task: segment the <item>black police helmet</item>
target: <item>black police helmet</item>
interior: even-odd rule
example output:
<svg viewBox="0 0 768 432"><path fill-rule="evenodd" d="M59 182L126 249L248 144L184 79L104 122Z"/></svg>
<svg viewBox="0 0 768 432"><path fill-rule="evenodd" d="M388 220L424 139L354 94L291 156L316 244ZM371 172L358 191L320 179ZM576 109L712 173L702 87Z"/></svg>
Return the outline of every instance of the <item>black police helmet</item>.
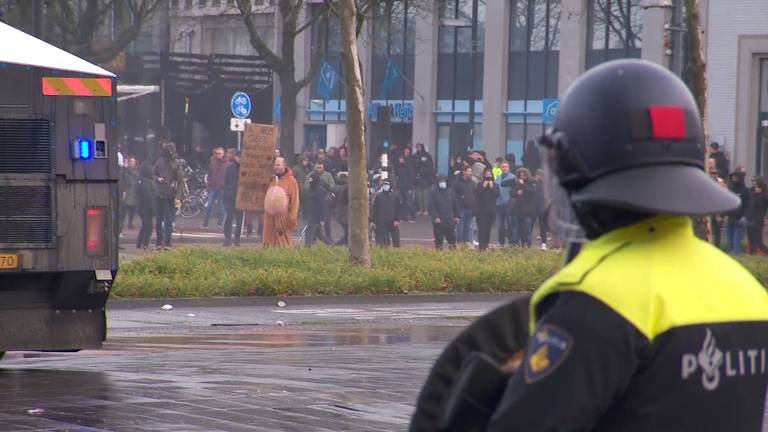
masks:
<svg viewBox="0 0 768 432"><path fill-rule="evenodd" d="M620 60L606 63L592 69L577 80L570 88L559 105L553 128L542 139L542 145L548 148L550 163L573 204L592 204L649 213L681 214L696 215L727 212L740 206L740 199L717 184L704 172L705 138L696 102L684 83L668 70L650 62L638 60Z"/></svg>

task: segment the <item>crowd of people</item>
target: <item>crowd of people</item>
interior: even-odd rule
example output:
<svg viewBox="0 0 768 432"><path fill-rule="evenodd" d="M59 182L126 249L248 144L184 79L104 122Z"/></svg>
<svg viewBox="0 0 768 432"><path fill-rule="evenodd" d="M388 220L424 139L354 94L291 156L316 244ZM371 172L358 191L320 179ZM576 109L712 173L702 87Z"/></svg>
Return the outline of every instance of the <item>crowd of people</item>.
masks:
<svg viewBox="0 0 768 432"><path fill-rule="evenodd" d="M460 244L484 250L491 247L492 231L496 231L496 247L513 246L545 249L560 246L560 241L550 233L547 207L544 197L544 175L537 146L530 141L518 166L514 154L489 160L485 152L474 149L450 158L448 176L438 175L434 159L421 142L414 147L392 145L387 150L385 163L377 168L383 173L370 186L370 233L378 245L400 247L400 223L415 223L418 217L426 216L432 225L435 247L441 250L446 242L451 249ZM215 148L207 161L207 198L201 228L208 228L212 215L225 234L224 246L239 245L242 232L282 244L291 242L287 232L297 229L298 219L303 221L303 243L309 246L319 241L327 245L347 245L349 236L348 207L349 203L347 147L343 146L304 152L296 157L297 162L291 169L276 149L275 186L280 184L288 202L295 201L297 217L284 220L286 226L272 227L264 234L265 218L236 209L240 157L234 149ZM148 249L154 228L156 249L170 249L174 222L180 194L185 184L182 160L177 156L174 143L161 144L161 157L139 164L134 157L125 157L121 181L121 224L133 228L136 214L141 220L136 245L140 249ZM732 254L744 253L765 255L768 251L762 239L768 209L768 186L763 178L753 176L750 187L746 185L744 168L729 169L729 162L717 143L711 143L707 171L713 179L742 198L741 208L730 214L712 216L706 223L713 243ZM290 178L297 184L295 193L286 185ZM335 239L333 231L334 221L342 230Z"/></svg>
<svg viewBox="0 0 768 432"><path fill-rule="evenodd" d="M516 166L514 155L496 159L492 165L483 151L472 151L451 159L451 175L437 176L434 159L421 142L415 148L392 145L387 150L386 163L377 168L385 172L371 188L370 228L377 245L400 247L400 226L402 222L415 223L418 216L427 216L432 223L435 246L441 249L446 241L452 248L458 244L475 245L481 250L489 248L493 227L497 226L497 241L499 246L511 245L530 247L534 245L533 233L535 225L539 227L538 247L546 249L549 236L543 193L543 175L537 147L531 141L523 158L524 166ZM341 147L302 153L292 171L303 186L301 193L301 211L307 224L305 242L308 246L319 240L326 244L345 245L348 239L348 195L347 148ZM344 229L340 239L334 242L331 228L333 219Z"/></svg>
<svg viewBox="0 0 768 432"><path fill-rule="evenodd" d="M139 216L141 224L137 238L136 247L140 249L148 249L154 226L156 238L155 249L170 249L179 193L185 182L181 161L177 157L175 145L171 142L162 144L161 156L155 162L147 161L139 165L135 157L126 157L121 165L121 177L119 182L120 198L120 231L127 221L128 228L133 228L135 215Z"/></svg>
<svg viewBox="0 0 768 432"><path fill-rule="evenodd" d="M729 170L730 164L725 154L720 151L719 143L711 143L707 166L708 173L712 179L741 198L741 204L740 208L729 214L710 216L708 227L709 233L713 243L731 254L736 255L745 253L765 256L768 252L763 237L766 214L768 210L768 187L764 178L755 176L751 177L751 186L746 185L746 170L741 166L732 171Z"/></svg>

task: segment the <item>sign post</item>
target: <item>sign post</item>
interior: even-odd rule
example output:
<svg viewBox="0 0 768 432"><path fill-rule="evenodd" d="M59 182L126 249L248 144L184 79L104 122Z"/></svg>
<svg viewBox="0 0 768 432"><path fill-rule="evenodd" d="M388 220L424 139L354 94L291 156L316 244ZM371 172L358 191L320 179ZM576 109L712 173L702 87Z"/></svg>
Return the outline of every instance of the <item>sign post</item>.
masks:
<svg viewBox="0 0 768 432"><path fill-rule="evenodd" d="M251 111L251 101L249 96L243 92L237 92L232 96L230 106L233 117L231 120L230 126L232 130L237 132L237 149L242 151L242 134L246 123L250 123L250 119L248 117Z"/></svg>
<svg viewBox="0 0 768 432"><path fill-rule="evenodd" d="M265 194L272 178L273 166L277 135L277 127L273 125L255 124L250 123L245 126L245 131L243 136L242 149L236 207L238 210L263 212Z"/></svg>

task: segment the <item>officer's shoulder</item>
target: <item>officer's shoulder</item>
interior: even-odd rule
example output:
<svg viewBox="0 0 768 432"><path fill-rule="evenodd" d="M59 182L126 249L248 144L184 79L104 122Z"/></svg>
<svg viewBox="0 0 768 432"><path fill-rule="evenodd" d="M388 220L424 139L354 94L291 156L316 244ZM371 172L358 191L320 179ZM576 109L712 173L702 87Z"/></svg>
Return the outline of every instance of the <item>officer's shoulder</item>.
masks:
<svg viewBox="0 0 768 432"><path fill-rule="evenodd" d="M768 320L768 294L759 282L739 263L712 245L694 238L683 240L663 238L618 243L608 248L592 249L588 248L543 285L540 297L564 291L581 292L598 299L620 314L650 339L677 325L719 321Z"/></svg>

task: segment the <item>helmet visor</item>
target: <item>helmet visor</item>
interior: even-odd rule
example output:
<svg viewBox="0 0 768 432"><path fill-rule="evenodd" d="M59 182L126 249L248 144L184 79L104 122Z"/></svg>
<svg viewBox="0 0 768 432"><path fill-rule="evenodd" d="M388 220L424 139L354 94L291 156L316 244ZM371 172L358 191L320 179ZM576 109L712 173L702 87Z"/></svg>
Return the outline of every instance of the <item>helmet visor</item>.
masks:
<svg viewBox="0 0 768 432"><path fill-rule="evenodd" d="M542 137L539 141L543 152L542 162L543 170L543 184L544 207L547 223L552 233L563 243L582 243L586 241L586 237L574 214L570 200L569 192L561 186L560 180L557 174L555 150L552 146L548 144L546 138Z"/></svg>

